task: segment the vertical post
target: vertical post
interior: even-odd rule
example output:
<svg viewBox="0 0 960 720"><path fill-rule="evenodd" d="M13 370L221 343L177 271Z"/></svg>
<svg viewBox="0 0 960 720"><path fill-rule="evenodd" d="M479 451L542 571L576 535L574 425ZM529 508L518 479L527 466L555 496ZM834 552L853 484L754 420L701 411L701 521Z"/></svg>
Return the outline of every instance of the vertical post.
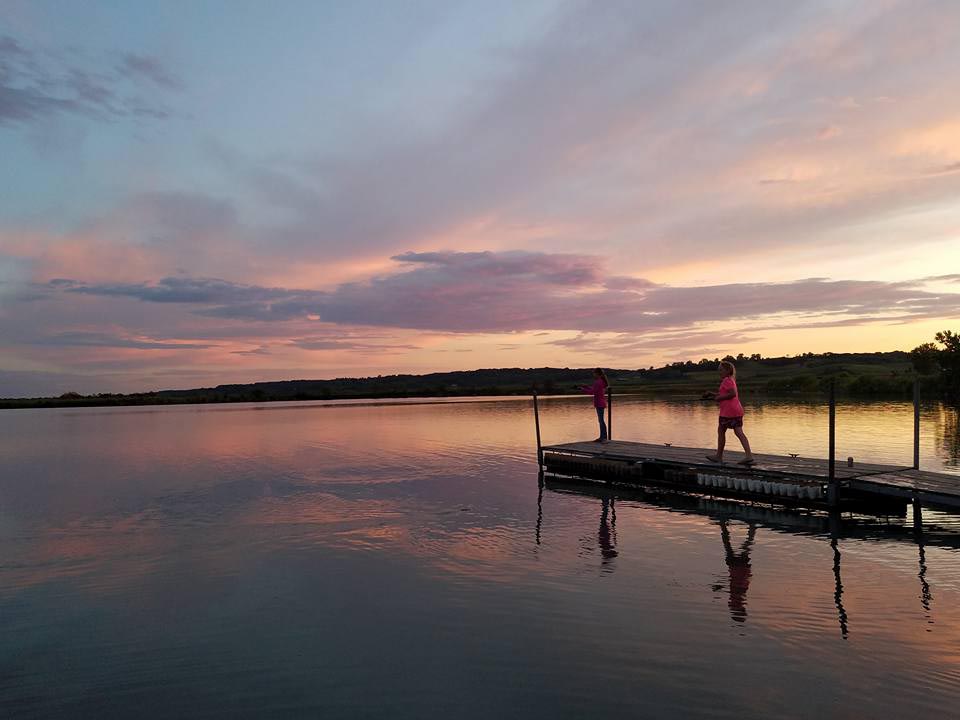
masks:
<svg viewBox="0 0 960 720"><path fill-rule="evenodd" d="M829 500L831 505L836 506L839 501L837 484L836 479L835 456L836 403L835 394L835 381L831 379L830 384L829 407L829 426L828 433L829 437L828 444L829 448L828 453L828 460Z"/></svg>
<svg viewBox="0 0 960 720"><path fill-rule="evenodd" d="M612 392L608 384L607 391L607 439L612 441Z"/></svg>
<svg viewBox="0 0 960 720"><path fill-rule="evenodd" d="M535 422L537 449L538 465L542 470L543 464L543 453L542 449L540 428L537 391L533 391L533 403Z"/></svg>
<svg viewBox="0 0 960 720"><path fill-rule="evenodd" d="M919 471L920 443L920 404L919 379L914 379L913 393L914 415L914 427L913 468Z"/></svg>

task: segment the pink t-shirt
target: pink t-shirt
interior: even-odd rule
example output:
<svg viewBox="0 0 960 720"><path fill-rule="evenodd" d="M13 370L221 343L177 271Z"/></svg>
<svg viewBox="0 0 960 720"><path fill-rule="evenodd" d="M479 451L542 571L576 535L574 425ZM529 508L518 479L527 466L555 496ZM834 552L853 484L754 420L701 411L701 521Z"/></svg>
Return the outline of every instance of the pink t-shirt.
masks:
<svg viewBox="0 0 960 720"><path fill-rule="evenodd" d="M718 402L720 417L742 417L744 413L743 407L739 401L736 383L732 376L727 376L721 381L718 392L718 396L732 391L735 396Z"/></svg>
<svg viewBox="0 0 960 720"><path fill-rule="evenodd" d="M607 386L601 378L596 378L595 382L590 386L582 386L582 390L587 394L593 394L594 407L599 408L607 408L606 394Z"/></svg>

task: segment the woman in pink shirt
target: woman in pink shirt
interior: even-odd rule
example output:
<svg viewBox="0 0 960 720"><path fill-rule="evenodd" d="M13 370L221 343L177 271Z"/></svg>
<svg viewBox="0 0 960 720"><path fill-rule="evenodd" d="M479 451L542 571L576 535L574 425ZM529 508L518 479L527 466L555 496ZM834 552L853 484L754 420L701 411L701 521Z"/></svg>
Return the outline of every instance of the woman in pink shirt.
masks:
<svg viewBox="0 0 960 720"><path fill-rule="evenodd" d="M606 424L604 418L605 410L607 406L606 394L608 385L608 381L604 371L600 368L594 370L595 382L589 386L581 386L581 390L586 393L593 395L593 404L596 410L600 429L600 437L595 440L595 442L608 442L608 433Z"/></svg>
<svg viewBox="0 0 960 720"><path fill-rule="evenodd" d="M739 464L750 465L755 463L747 437L742 430L744 410L738 398L738 393L735 379L736 375L735 365L728 361L722 361L719 365L719 369L722 379L717 393L706 393L704 398L717 400L719 408L718 443L716 454L706 456L712 462L722 463L725 441L725 434L727 429L732 429L742 445L746 456Z"/></svg>

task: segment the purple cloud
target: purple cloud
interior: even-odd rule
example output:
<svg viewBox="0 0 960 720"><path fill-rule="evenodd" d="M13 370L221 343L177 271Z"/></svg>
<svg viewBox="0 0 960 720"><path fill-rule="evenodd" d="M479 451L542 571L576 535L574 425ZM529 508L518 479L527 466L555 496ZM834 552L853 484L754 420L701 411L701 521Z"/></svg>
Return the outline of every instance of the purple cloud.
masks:
<svg viewBox="0 0 960 720"><path fill-rule="evenodd" d="M70 280L58 279L50 282L50 287L61 288L70 293L134 298L148 302L198 304L212 304L236 306L251 303L269 303L275 300L286 300L297 295L296 291L239 284L213 278L166 277L153 284L142 283L138 284L119 283L111 284L85 284Z"/></svg>
<svg viewBox="0 0 960 720"><path fill-rule="evenodd" d="M678 332L654 332L638 337L632 334L624 333L612 338L589 333L582 333L572 338L564 338L547 342L548 345L584 352L608 355L614 347L618 353L631 354L681 347L690 348L692 344L705 345L704 350L718 349L723 347L742 346L761 340L758 336L737 332L693 331L685 330Z"/></svg>
<svg viewBox="0 0 960 720"><path fill-rule="evenodd" d="M178 87L177 82L157 59L127 54L117 68L72 66L52 59L52 55L27 48L12 37L2 36L0 40L0 124L25 124L62 114L74 114L105 118L138 117L164 118L170 114L156 103L142 100L134 93L144 78L169 90Z"/></svg>
<svg viewBox="0 0 960 720"><path fill-rule="evenodd" d="M75 100L52 96L32 88L20 88L8 86L0 82L0 123L24 122L34 120L46 115L58 112L79 110L80 106Z"/></svg>
<svg viewBox="0 0 960 720"><path fill-rule="evenodd" d="M375 343L359 342L350 338L342 339L327 337L306 337L292 340L290 344L299 348L309 350L342 350L365 353L382 352L395 352L405 350L417 350L419 346L410 344L388 343Z"/></svg>
<svg viewBox="0 0 960 720"><path fill-rule="evenodd" d="M32 344L58 346L125 348L146 350L171 349L206 349L213 346L207 344L189 343L178 343L159 340L145 340L120 336L106 333L73 331L60 333L42 337L34 341Z"/></svg>
<svg viewBox="0 0 960 720"><path fill-rule="evenodd" d="M179 79L170 72L158 58L134 53L125 53L122 58L117 68L121 74L138 78L145 78L164 88L176 90L182 89L183 85Z"/></svg>
<svg viewBox="0 0 960 720"><path fill-rule="evenodd" d="M390 258L398 262L450 268L478 279L526 276L535 276L550 284L578 286L598 283L601 279L601 263L599 258L581 255L533 253L518 251L496 253L492 252L461 252L446 251L442 252L403 253Z"/></svg>
<svg viewBox="0 0 960 720"><path fill-rule="evenodd" d="M506 332L522 330L565 330L644 333L693 328L702 323L718 321L743 321L786 314L797 327L815 321L824 327L880 321L897 322L948 315L960 311L960 293L936 293L924 289L922 280L901 282L835 280L812 278L788 282L740 283L706 286L667 286L616 276L605 282L600 260L589 256L537 253L442 253L406 253L395 258L411 268L361 282L344 283L329 291L258 287L214 279L183 277L165 278L155 284L69 284L57 280L56 288L69 293L136 298L146 302L202 305L193 312L205 316L253 321L292 321L313 317L334 325L387 327L462 333ZM337 338L322 338L319 343L337 342Z"/></svg>

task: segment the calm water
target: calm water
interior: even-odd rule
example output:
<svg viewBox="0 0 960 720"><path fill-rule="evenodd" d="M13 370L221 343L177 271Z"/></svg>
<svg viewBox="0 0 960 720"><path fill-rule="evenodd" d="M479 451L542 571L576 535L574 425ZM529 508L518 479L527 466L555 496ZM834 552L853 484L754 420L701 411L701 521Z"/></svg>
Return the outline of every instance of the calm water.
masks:
<svg viewBox="0 0 960 720"><path fill-rule="evenodd" d="M315 404L0 412L0 717L296 717L459 718L714 717L718 718L950 716L960 701L960 519L927 510L923 535L914 533L910 520L846 520L839 529L823 517L698 499L538 486L530 403L524 399L436 404ZM844 404L838 414L838 453L859 458L910 464L913 414L907 403ZM706 446L714 439L713 409L698 403L618 400L613 431L617 438ZM766 403L748 408L746 429L757 452L825 454L826 414L819 405ZM931 404L923 412L923 466L960 474L957 413ZM543 403L544 440L551 443L595 436L589 399L549 399Z"/></svg>

